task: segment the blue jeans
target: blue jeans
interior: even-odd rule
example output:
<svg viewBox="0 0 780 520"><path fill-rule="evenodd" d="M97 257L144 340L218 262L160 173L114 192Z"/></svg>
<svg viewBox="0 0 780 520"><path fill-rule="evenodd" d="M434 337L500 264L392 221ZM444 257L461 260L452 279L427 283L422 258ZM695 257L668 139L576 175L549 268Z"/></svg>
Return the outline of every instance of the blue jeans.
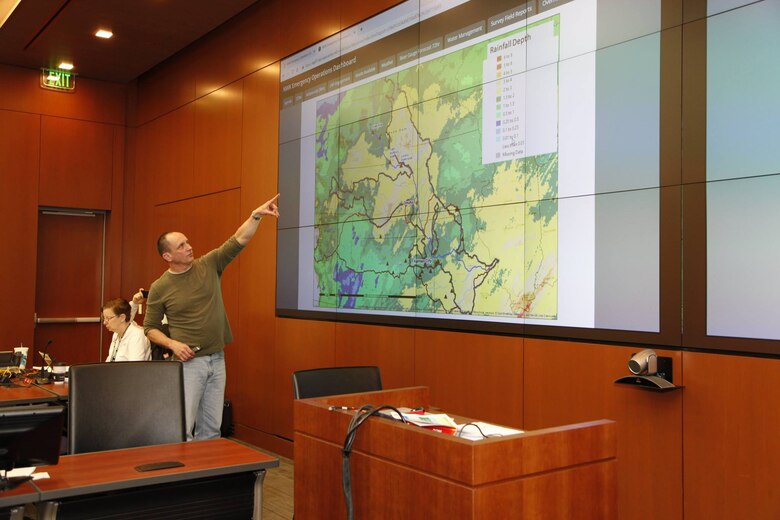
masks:
<svg viewBox="0 0 780 520"><path fill-rule="evenodd" d="M223 414L226 373L223 351L211 355L196 357L183 363L186 425L187 440L200 440L220 437L220 430Z"/></svg>

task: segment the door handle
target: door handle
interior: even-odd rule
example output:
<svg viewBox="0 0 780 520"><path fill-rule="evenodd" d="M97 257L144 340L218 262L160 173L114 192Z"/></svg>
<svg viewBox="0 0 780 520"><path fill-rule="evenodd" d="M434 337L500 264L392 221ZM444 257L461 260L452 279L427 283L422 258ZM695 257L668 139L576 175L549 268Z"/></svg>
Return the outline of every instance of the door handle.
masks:
<svg viewBox="0 0 780 520"><path fill-rule="evenodd" d="M51 324L74 323L100 323L101 319L98 317L72 317L50 318L38 318L36 314L35 323L38 324Z"/></svg>

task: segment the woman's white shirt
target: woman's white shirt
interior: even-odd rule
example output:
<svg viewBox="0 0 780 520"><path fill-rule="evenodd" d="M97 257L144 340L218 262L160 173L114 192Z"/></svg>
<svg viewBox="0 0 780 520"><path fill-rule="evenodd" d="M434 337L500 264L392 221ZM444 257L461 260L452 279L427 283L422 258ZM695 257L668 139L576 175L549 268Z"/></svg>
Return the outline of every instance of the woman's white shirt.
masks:
<svg viewBox="0 0 780 520"><path fill-rule="evenodd" d="M151 359L151 346L149 340L145 336L143 328L138 325L132 320L136 313L138 306L131 302L131 320L130 324L120 339L118 333L114 333L112 339L106 360L106 362L117 361L143 361Z"/></svg>

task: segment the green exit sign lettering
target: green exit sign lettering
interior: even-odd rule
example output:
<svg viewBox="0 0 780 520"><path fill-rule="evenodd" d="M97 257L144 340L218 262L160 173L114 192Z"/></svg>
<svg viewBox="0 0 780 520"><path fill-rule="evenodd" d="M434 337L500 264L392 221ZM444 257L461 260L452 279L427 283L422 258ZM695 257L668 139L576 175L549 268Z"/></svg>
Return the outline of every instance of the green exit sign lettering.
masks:
<svg viewBox="0 0 780 520"><path fill-rule="evenodd" d="M41 73L40 86L43 88L53 90L67 92L71 92L75 91L75 76L73 73L63 70L42 68Z"/></svg>

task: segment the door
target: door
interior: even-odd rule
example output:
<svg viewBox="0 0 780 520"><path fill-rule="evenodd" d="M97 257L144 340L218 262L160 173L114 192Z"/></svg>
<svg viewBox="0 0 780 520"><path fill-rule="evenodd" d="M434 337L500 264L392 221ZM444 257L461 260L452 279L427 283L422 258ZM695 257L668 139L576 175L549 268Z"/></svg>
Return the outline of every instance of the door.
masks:
<svg viewBox="0 0 780 520"><path fill-rule="evenodd" d="M41 364L41 352L45 349L55 362L70 364L101 361L102 351L102 338L100 312L104 267L105 214L101 212L42 210L39 213L36 285L36 321L34 355L30 354L29 358L36 366Z"/></svg>

